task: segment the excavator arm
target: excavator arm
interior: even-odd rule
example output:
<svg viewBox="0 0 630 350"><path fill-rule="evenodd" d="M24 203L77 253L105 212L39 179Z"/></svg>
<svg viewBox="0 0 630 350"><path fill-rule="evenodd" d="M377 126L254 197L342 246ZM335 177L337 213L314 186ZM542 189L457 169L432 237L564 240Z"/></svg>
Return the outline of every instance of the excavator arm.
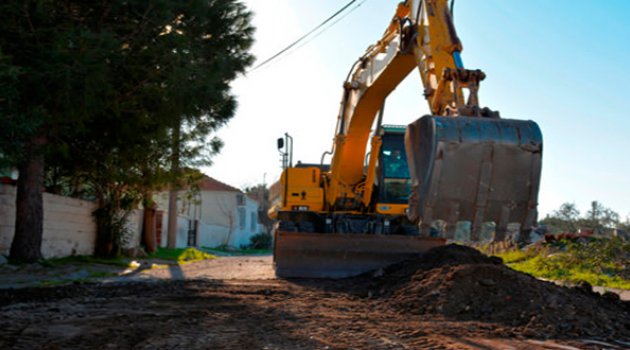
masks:
<svg viewBox="0 0 630 350"><path fill-rule="evenodd" d="M366 52L353 66L343 86L344 92L338 119L329 183L326 193L328 204L333 208L356 209L359 202L367 206L371 195L371 187L360 185L365 178L363 161L372 125L386 98L414 68L418 68L424 87L424 94L432 114L440 116L468 116L495 115L488 109L478 108L478 95L479 83L486 76L481 71L464 69L461 58L462 44L457 36L446 0L409 0L399 4L395 14L381 40L368 48ZM464 89L468 89L468 99L464 100ZM373 147L379 145L377 140L372 140Z"/></svg>

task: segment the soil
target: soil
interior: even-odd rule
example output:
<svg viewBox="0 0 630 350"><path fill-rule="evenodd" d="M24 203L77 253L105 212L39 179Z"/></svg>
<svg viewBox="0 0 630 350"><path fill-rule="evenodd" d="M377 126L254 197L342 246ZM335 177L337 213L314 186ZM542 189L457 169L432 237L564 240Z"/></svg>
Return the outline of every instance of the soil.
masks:
<svg viewBox="0 0 630 350"><path fill-rule="evenodd" d="M278 280L269 274L270 257L224 258L181 266L180 272L167 269L141 271L129 279L93 284L76 284L58 287L11 289L0 290L0 349L133 348L138 349L172 348L185 349L540 349L621 349L630 347L629 303L593 294L586 285L579 289L571 289L536 280L501 265L499 260L488 258L464 247L448 246L431 251L419 259L355 278L343 280Z"/></svg>
<svg viewBox="0 0 630 350"><path fill-rule="evenodd" d="M574 288L561 287L553 283L539 280L529 275L514 271L503 264L499 258L488 257L471 248L457 245L450 245L434 249L420 259L392 267L377 284L389 286L380 290L383 307L392 307L404 314L439 314L451 319L466 321L481 321L502 325L507 333L533 337L580 337L589 336L604 339L614 339L630 335L630 303L619 300L616 294L608 293L603 295L593 292L590 285L583 283Z"/></svg>

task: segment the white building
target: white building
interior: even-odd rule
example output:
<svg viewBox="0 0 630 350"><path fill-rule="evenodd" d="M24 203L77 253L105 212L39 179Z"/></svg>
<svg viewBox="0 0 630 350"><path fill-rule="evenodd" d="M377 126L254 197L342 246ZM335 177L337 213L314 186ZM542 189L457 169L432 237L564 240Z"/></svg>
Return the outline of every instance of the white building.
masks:
<svg viewBox="0 0 630 350"><path fill-rule="evenodd" d="M199 184L199 193L190 198L189 192L181 190L178 199L178 228L176 246L181 248L190 246L205 247L215 247L224 245L239 248L250 244L250 238L257 233L263 232L264 228L258 221L258 203L238 189L205 175ZM168 212L168 192L161 192L156 199L158 203L157 230L157 239L160 246L165 247L167 242Z"/></svg>

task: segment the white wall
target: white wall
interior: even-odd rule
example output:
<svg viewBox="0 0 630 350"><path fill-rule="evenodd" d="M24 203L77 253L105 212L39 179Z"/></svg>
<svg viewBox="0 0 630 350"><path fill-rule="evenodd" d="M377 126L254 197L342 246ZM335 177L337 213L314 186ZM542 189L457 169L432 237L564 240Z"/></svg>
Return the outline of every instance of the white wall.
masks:
<svg viewBox="0 0 630 350"><path fill-rule="evenodd" d="M200 222L204 224L200 226L200 242L208 242L214 245L201 245L211 247L224 244L230 231L229 240L227 240L227 245L237 248L249 245L251 236L262 231L258 221L257 213L258 209L258 203L243 194L239 192L234 192L204 191L201 195L201 209ZM237 195L242 195L245 201L245 205L241 207L245 209L245 223L242 228L240 224L239 207L237 204ZM255 213L256 220L252 230L251 218L251 213Z"/></svg>
<svg viewBox="0 0 630 350"><path fill-rule="evenodd" d="M184 248L188 247L188 226L189 218L182 215L178 215L177 220L176 248ZM161 242L160 247L166 248L168 245L168 210L165 210L162 219L162 223Z"/></svg>
<svg viewBox="0 0 630 350"><path fill-rule="evenodd" d="M245 200L246 199L244 208L245 210L245 225L241 228L237 219L237 223L230 245L235 247L246 246L250 244L250 238L257 233L261 232L258 222L257 212L258 210L258 203L255 201L245 196ZM252 213L254 213L256 218L256 223L252 229ZM236 210L238 214L238 207Z"/></svg>
<svg viewBox="0 0 630 350"><path fill-rule="evenodd" d="M42 247L42 254L45 258L60 257L72 255L93 255L96 238L96 225L91 214L96 208L96 203L44 193L43 197L44 215L44 227ZM14 234L15 214L15 200L16 188L9 185L0 185L0 254L8 255Z"/></svg>
<svg viewBox="0 0 630 350"><path fill-rule="evenodd" d="M227 227L225 226L208 224L200 220L199 226L198 239L198 245L202 247L216 247L224 244L229 231Z"/></svg>
<svg viewBox="0 0 630 350"><path fill-rule="evenodd" d="M141 242L141 238L144 220L143 213L144 215L143 209L137 209L132 211L129 215L127 219L126 227L129 231L129 235L126 238L126 244L124 244L122 248L128 249L133 248L140 246Z"/></svg>
<svg viewBox="0 0 630 350"><path fill-rule="evenodd" d="M96 224L91 213L96 209L96 204L88 201L51 194L44 192L43 197L44 221L43 238L41 251L44 258L62 257L73 255L93 255L96 241ZM8 255L13 238L15 219L15 205L16 187L9 185L0 185L0 254ZM133 232L129 239L128 248L139 245L142 219L142 211L136 210L131 214L127 225Z"/></svg>
<svg viewBox="0 0 630 350"><path fill-rule="evenodd" d="M185 247L187 243L188 220L199 219L199 230L197 236L197 246L204 247L215 247L225 244L237 248L249 245L251 236L263 231L263 227L258 222L258 203L239 192L233 191L201 191L199 198L199 210L190 210L191 215L178 215L178 230L177 247ZM168 192L158 193L154 196L160 210L164 211L162 246L166 245L168 206ZM241 229L239 218L239 207L236 200L239 194L243 196L245 201L245 225ZM252 230L252 213L255 214L256 221ZM178 210L181 214L182 202L181 198L178 203Z"/></svg>

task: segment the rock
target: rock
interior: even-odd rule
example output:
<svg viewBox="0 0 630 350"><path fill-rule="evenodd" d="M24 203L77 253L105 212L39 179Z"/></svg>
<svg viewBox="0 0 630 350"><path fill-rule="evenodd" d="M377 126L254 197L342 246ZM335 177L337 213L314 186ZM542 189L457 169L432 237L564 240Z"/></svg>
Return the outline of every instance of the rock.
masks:
<svg viewBox="0 0 630 350"><path fill-rule="evenodd" d="M575 287L578 290L583 292L587 294L589 294L593 293L592 285L589 283L585 281L579 281Z"/></svg>
<svg viewBox="0 0 630 350"><path fill-rule="evenodd" d="M0 254L0 265L4 265L8 263L8 262L7 258L3 255Z"/></svg>
<svg viewBox="0 0 630 350"><path fill-rule="evenodd" d="M136 247L132 248L124 249L123 248L122 255L130 258L145 258L147 257L147 253L145 251L142 247Z"/></svg>
<svg viewBox="0 0 630 350"><path fill-rule="evenodd" d="M480 282L481 285L488 286L494 286L495 284L495 282L491 279L481 279Z"/></svg>
<svg viewBox="0 0 630 350"><path fill-rule="evenodd" d="M90 272L84 269L82 269L80 270L75 272L67 275L64 277L67 279L82 279L87 278L90 276Z"/></svg>
<svg viewBox="0 0 630 350"><path fill-rule="evenodd" d="M503 259L501 257L491 256L489 258L491 262L491 263L499 265L503 264Z"/></svg>
<svg viewBox="0 0 630 350"><path fill-rule="evenodd" d="M607 299L613 300L617 301L620 300L620 296L616 293L609 291L607 291L603 293L603 297Z"/></svg>

